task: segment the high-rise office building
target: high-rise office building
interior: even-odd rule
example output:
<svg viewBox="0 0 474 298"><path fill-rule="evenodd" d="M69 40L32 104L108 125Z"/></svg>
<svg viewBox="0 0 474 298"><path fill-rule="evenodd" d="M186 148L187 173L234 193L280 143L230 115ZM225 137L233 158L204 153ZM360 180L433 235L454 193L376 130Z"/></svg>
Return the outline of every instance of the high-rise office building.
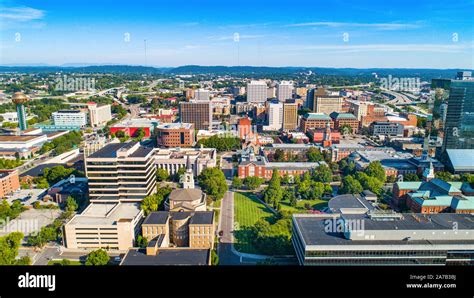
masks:
<svg viewBox="0 0 474 298"><path fill-rule="evenodd" d="M197 100L209 100L210 98L210 92L209 90L201 89L197 89L199 90L195 90L194 95L194 99Z"/></svg>
<svg viewBox="0 0 474 298"><path fill-rule="evenodd" d="M286 102L283 104L283 129L286 130L295 130L298 126L298 105L293 101L295 100L291 100Z"/></svg>
<svg viewBox="0 0 474 298"><path fill-rule="evenodd" d="M202 130L211 130L212 124L212 106L210 101L204 101L206 100L199 101L193 100L195 101L183 102L180 103L180 117L182 123L190 123L194 124L195 129Z"/></svg>
<svg viewBox="0 0 474 298"><path fill-rule="evenodd" d="M462 79L452 80L450 83L450 91L446 116L445 127L445 134L443 146L443 149L474 149L474 79Z"/></svg>
<svg viewBox="0 0 474 298"><path fill-rule="evenodd" d="M140 142L131 142L127 143L115 143L107 145L95 152L85 158L85 163L86 175L88 179L89 193L90 199L96 201L140 201L156 191L156 168L154 154L154 148L140 146Z"/></svg>
<svg viewBox="0 0 474 298"><path fill-rule="evenodd" d="M251 82L247 84L247 102L265 102L267 99L267 85L265 81L251 81Z"/></svg>
<svg viewBox="0 0 474 298"><path fill-rule="evenodd" d="M281 81L278 85L277 83L276 95L277 99L281 102L283 102L288 99L292 99L293 95L294 85L293 87L293 82L287 81Z"/></svg>
<svg viewBox="0 0 474 298"><path fill-rule="evenodd" d="M333 112L342 112L342 108L343 98L339 96L335 96L323 95L315 94L314 103L314 112L317 113L321 113L330 114Z"/></svg>
<svg viewBox="0 0 474 298"><path fill-rule="evenodd" d="M275 100L276 101L271 101L267 103L268 126L264 126L265 131L266 130L279 130L282 128L283 122L283 103L281 103Z"/></svg>
<svg viewBox="0 0 474 298"><path fill-rule="evenodd" d="M89 102L87 104L89 112L89 121L91 126L96 127L105 124L112 119L111 110L111 105L99 105L94 102Z"/></svg>

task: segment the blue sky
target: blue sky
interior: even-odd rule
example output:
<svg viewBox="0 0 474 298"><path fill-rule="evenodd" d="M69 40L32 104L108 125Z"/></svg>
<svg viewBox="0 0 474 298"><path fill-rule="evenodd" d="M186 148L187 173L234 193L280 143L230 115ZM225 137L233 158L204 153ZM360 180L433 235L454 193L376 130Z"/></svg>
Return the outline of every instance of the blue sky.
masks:
<svg viewBox="0 0 474 298"><path fill-rule="evenodd" d="M70 63L151 65L156 66L175 66L191 64L205 65L310 66L331 67L474 68L474 0L438 1L339 1L335 0L289 1L212 1L208 0L194 1L120 1L63 1L20 1L0 0L0 65L39 64L61 65ZM234 33L239 33L239 42L234 41ZM145 38L147 47L145 60Z"/></svg>

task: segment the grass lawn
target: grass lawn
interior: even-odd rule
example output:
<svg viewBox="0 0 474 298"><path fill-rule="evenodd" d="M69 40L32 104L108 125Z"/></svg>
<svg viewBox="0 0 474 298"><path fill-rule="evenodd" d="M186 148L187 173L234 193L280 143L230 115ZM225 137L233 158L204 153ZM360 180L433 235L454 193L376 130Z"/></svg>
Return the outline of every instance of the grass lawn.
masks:
<svg viewBox="0 0 474 298"><path fill-rule="evenodd" d="M52 260L48 262L48 265L61 265L61 260ZM73 266L84 265L79 261L70 260L70 265Z"/></svg>
<svg viewBox="0 0 474 298"><path fill-rule="evenodd" d="M258 253L251 243L250 240L250 236L248 228L252 227L258 220L263 218L268 220L272 219L274 215L269 208L268 208L257 199L254 194L246 193L236 193L234 195L234 223L236 226L236 230L234 234L236 241L235 247L238 251L248 253Z"/></svg>
<svg viewBox="0 0 474 298"><path fill-rule="evenodd" d="M293 212L298 212L307 211L307 210L304 206L307 202L311 205L313 209L320 210L327 206L327 200L315 199L317 200L300 200L297 202L297 206L294 207L289 205L291 204L287 201L282 201L281 204L281 210Z"/></svg>

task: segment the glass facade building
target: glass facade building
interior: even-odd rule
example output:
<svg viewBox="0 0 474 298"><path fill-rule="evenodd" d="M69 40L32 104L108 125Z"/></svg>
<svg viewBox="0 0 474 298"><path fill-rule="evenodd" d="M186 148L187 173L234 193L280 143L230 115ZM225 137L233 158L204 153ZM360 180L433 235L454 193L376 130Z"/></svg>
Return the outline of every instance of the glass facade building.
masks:
<svg viewBox="0 0 474 298"><path fill-rule="evenodd" d="M446 115L445 134L443 145L444 152L447 149L474 149L474 80L452 80L450 84L450 92L448 100L448 107Z"/></svg>

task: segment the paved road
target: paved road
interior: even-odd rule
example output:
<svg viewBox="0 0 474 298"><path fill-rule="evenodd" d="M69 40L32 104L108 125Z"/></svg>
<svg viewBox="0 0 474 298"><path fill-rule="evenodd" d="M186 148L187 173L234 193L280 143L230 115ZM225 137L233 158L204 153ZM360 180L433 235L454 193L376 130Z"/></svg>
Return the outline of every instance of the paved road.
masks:
<svg viewBox="0 0 474 298"><path fill-rule="evenodd" d="M60 254L59 246L46 246L42 251L37 257L33 265L47 265L49 261L53 259L57 259Z"/></svg>

